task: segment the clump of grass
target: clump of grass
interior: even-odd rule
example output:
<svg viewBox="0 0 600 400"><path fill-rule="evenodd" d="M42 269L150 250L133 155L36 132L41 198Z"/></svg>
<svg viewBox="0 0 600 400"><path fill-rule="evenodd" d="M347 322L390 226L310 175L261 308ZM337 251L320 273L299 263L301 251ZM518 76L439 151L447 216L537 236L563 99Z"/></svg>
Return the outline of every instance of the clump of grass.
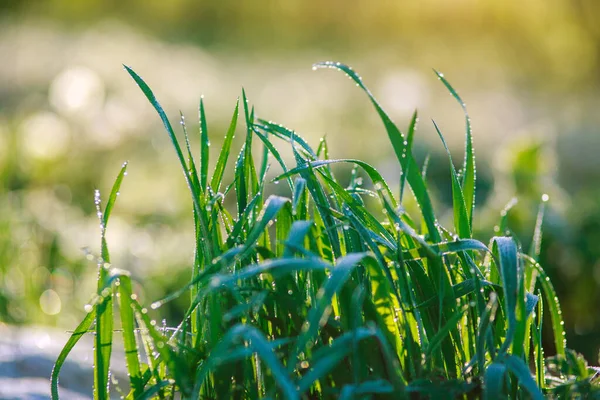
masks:
<svg viewBox="0 0 600 400"><path fill-rule="evenodd" d="M418 121L416 111L404 135L391 120L355 72L341 63L317 63L314 68L332 68L344 72L367 94L382 121L399 163L400 193L394 193L376 169L361 160L346 159L330 160L324 139L315 150L290 128L257 118L244 93L240 110L246 127L245 141L234 162L234 182L223 182L238 121L238 102L212 175L209 170L209 138L203 102L199 106L200 161L194 160L183 118L184 147L152 91L132 69L125 67L158 113L171 140L191 193L196 240L195 254L189 284L150 305L153 310L180 296L190 296L190 304L180 324L172 329L158 329L133 292L129 272L112 267L105 238L109 220L127 165L122 167L103 210L99 195L95 197L102 231L97 294L85 308L88 313L73 334L56 362L51 381L53 399L58 397L58 378L61 366L80 337L91 330L95 333L95 399L109 398L110 364L114 326L120 320L130 381L124 396L132 399L155 398L233 399L276 398L296 399L331 398L356 399L379 398L542 398L546 395L599 395L598 372L566 348L560 304L542 267L537 263L543 216L542 203L530 254L524 253L515 237L494 237L487 245L472 237L476 185L475 158L470 122L464 103L441 73L436 74L464 110L466 122L466 145L462 168L457 172L448 152L453 204L453 227L444 227L437 221L425 178L411 151ZM275 179L289 185L289 197L265 196L270 156L280 165L284 173ZM541 341L544 316L550 319L557 356L546 362ZM342 162L355 167L347 187L336 178L331 166ZM289 167L278 152L277 141L292 148L296 166ZM409 216L401 205L411 191L421 214ZM237 208L229 211L223 205L227 196L235 196ZM256 139L264 145L258 161L251 150ZM376 200L378 210L365 206L367 196ZM498 223L505 232L506 211ZM372 185L362 184L361 176L368 177ZM443 135L434 124L445 147Z"/></svg>

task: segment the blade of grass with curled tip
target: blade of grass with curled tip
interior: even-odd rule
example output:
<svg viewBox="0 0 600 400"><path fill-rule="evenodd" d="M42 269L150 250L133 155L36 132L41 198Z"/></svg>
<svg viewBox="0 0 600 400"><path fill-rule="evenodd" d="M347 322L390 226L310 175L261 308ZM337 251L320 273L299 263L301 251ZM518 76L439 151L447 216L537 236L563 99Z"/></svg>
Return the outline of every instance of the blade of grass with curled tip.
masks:
<svg viewBox="0 0 600 400"><path fill-rule="evenodd" d="M440 241L440 237L436 227L436 220L432 204L425 182L411 153L407 153L407 146L403 135L383 109L369 90L364 84L361 77L349 67L341 63L329 62L322 62L313 65L313 69L322 68L331 68L339 70L343 72L353 80L368 96L380 117L383 123L399 163L402 165L404 158L408 158L408 171L405 171L407 178L406 178L420 207L428 232L434 241Z"/></svg>
<svg viewBox="0 0 600 400"><path fill-rule="evenodd" d="M96 307L94 307L86 316L71 335L67 342L61 351L54 365L51 375L51 394L52 400L59 400L59 392L58 388L60 371L72 349L85 334L89 333L89 329L96 317Z"/></svg>
<svg viewBox="0 0 600 400"><path fill-rule="evenodd" d="M125 175L127 174L126 169L127 171L128 161L124 162L120 171L117 176L113 184L110 195L103 213L103 217L102 222L105 230L113 208L117 198L119 195L119 190Z"/></svg>
<svg viewBox="0 0 600 400"><path fill-rule="evenodd" d="M434 126L447 153L450 164L451 175L454 219L454 223L456 234L458 234L460 238L471 238L471 227L470 218L467 209L464 195L452 159L450 151L439 128L436 123L432 120Z"/></svg>
<svg viewBox="0 0 600 400"><path fill-rule="evenodd" d="M462 183L461 187L464 195L464 200L469 221L469 226L472 230L473 213L475 205L476 177L475 155L473 145L473 139L470 118L466 109L466 105L455 89L450 84L445 78L443 74L435 70L434 71L435 73L452 95L458 102L463 110L465 117L466 131L465 152L462 175Z"/></svg>
<svg viewBox="0 0 600 400"><path fill-rule="evenodd" d="M231 147L235 133L239 112L239 98L238 98L232 118L223 143L211 181L211 187L214 192L219 192L222 181L225 168L230 153Z"/></svg>

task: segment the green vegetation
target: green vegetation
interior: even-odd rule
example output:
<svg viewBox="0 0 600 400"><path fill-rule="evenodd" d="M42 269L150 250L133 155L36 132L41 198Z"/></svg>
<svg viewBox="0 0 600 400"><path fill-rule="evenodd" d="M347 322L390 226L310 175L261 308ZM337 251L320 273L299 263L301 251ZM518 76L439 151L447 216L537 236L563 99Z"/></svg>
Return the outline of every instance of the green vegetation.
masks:
<svg viewBox="0 0 600 400"><path fill-rule="evenodd" d="M316 63L315 68L332 68L345 72L368 96L382 120L401 169L399 193L394 193L378 171L367 163L354 159L329 160L327 142L323 139L316 150L293 131L257 117L243 92L241 111L246 127L245 142L234 163L234 182L222 182L238 120L239 103L236 107L213 173L209 175L209 138L203 102L199 106L200 161L195 161L182 116L185 146L181 145L167 117L150 88L133 70L126 68L160 116L173 145L191 193L197 241L190 283L145 308L133 292L130 274L111 265L105 234L128 165L123 165L103 210L99 193L95 196L102 235L97 294L86 307L87 313L58 358L52 377L52 396L57 399L59 370L80 337L93 329L95 336L95 399L108 399L113 334L120 321L130 382L128 388L121 388L127 398L267 398L505 398L540 398L551 394L563 396L600 396L598 369L589 367L581 357L566 348L561 311L554 289L538 261L544 206L540 207L530 252L524 252L515 236L497 236L487 245L472 237L476 187L475 158L470 123L463 101L441 73L437 75L466 113L466 147L461 170L456 170L449 153L454 225L447 229L437 220L427 185L426 166L417 165L412 149L418 119L415 113L404 136L353 70L341 63ZM160 313L160 307L181 296L190 296L190 304L177 328L157 327L150 313ZM264 195L271 158L284 170L275 180L289 186L290 198ZM544 317L550 321L557 356L545 360L541 337ZM290 145L297 166L287 167L275 141ZM349 182L341 182L334 174L334 164L353 165ZM403 207L412 192L421 214L409 215ZM507 232L508 207L499 218L500 232ZM236 210L228 210L223 206L227 197L235 197ZM256 141L263 146L258 161L252 150ZM443 135L433 123L446 149Z"/></svg>

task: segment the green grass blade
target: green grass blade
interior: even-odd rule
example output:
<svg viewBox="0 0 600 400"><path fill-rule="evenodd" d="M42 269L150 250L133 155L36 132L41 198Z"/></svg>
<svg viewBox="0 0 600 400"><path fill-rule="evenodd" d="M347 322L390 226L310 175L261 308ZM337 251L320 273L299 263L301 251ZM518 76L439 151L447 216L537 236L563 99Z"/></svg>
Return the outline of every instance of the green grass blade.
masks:
<svg viewBox="0 0 600 400"><path fill-rule="evenodd" d="M414 137L418 120L418 114L416 109L412 117L408 127L406 145L406 154L412 154L412 149ZM409 161L411 157L405 157L403 161L402 168L402 173L400 181L400 197L399 199L401 203L402 201L405 187L408 175L408 171L410 167Z"/></svg>
<svg viewBox="0 0 600 400"><path fill-rule="evenodd" d="M239 112L239 98L236 103L235 109L221 149L211 181L211 187L214 192L219 192L228 158L230 153L231 147L235 133Z"/></svg>
<svg viewBox="0 0 600 400"><path fill-rule="evenodd" d="M117 198L119 194L120 187L126 173L128 162L124 162L120 171L114 183L108 200L105 209L103 213L103 217L102 222L104 229L106 229L108 222L110 216L115 203Z"/></svg>
<svg viewBox="0 0 600 400"><path fill-rule="evenodd" d="M407 153L407 149L404 136L379 104L375 98L364 84L361 77L349 67L343 64L334 62L322 62L313 65L313 69L322 68L332 68L342 71L352 79L368 96L380 117L383 123L395 153L401 165L402 165L404 158L408 158L408 171L403 171L407 176L407 180L411 187L419 205L429 233L434 241L441 241L436 226L436 220L431 201L425 182L411 153Z"/></svg>
<svg viewBox="0 0 600 400"><path fill-rule="evenodd" d="M172 144L175 150L186 180L186 182L191 192L194 205L198 213L202 212L199 201L199 194L195 189L187 169L185 159L180 146L173 129L162 107L149 87L142 78L138 75L128 66L124 66L126 70L138 85L146 97L158 114L168 134Z"/></svg>
<svg viewBox="0 0 600 400"><path fill-rule="evenodd" d="M369 256L365 253L354 253L341 258L333 268L329 277L319 292L316 299L316 303L310 310L307 318L302 327L302 332L298 338L294 347L290 354L287 365L292 368L297 364L299 353L303 351L308 345L311 346L311 343L322 325L323 317L324 313L331 307L332 298L341 288L349 277L352 271L364 258Z"/></svg>
<svg viewBox="0 0 600 400"><path fill-rule="evenodd" d="M523 299L519 299L520 285L522 285L522 270L517 256L518 254L517 248L513 239L509 237L496 237L492 239L493 241L493 252L500 274L504 291L505 310L508 320L508 330L506 336L506 340L501 350L501 354L505 352L512 343L517 330L517 309L519 301L524 301Z"/></svg>
<svg viewBox="0 0 600 400"><path fill-rule="evenodd" d="M450 151L445 141L443 136L436 123L432 121L434 126L447 153L450 164L451 175L454 219L454 224L456 232L460 238L471 238L471 225L462 188L458 179L457 173L453 163Z"/></svg>
<svg viewBox="0 0 600 400"><path fill-rule="evenodd" d="M504 393L503 389L506 378L506 366L503 364L494 362L487 367L484 377L484 385L483 398L486 400L497 400L506 399L507 397Z"/></svg>
<svg viewBox="0 0 600 400"><path fill-rule="evenodd" d="M120 313L127 369L130 381L130 385L134 399L142 394L144 386L142 380L141 370L137 344L135 334L136 330L135 323L134 309L135 305L132 304L132 287L130 278L127 276L121 276L119 279L119 285L118 289L120 294L119 299Z"/></svg>
<svg viewBox="0 0 600 400"><path fill-rule="evenodd" d="M462 171L462 183L461 187L464 194L464 200L466 207L470 227L472 230L472 225L473 213L475 205L476 177L475 155L473 145L473 139L470 119L464 102L455 90L445 78L443 74L435 70L433 70L452 95L458 102L463 110L465 117L466 130L465 153Z"/></svg>
<svg viewBox="0 0 600 400"><path fill-rule="evenodd" d="M271 180L278 181L299 173L309 168L318 168L338 163L349 163L358 165L366 172L376 188L380 188L384 190L393 204L393 208L397 207L396 201L387 183L376 169L367 163L360 160L352 159L337 159L333 160L319 160L308 163L304 165L301 165L286 172Z"/></svg>
<svg viewBox="0 0 600 400"><path fill-rule="evenodd" d="M516 356L512 355L508 355L505 360L506 368L516 376L518 380L520 385L528 392L532 399L537 400L544 400L545 398L541 391L536 384L536 383L530 372L529 368L522 359Z"/></svg>
<svg viewBox="0 0 600 400"><path fill-rule="evenodd" d="M96 308L94 307L86 316L71 335L67 342L61 351L54 365L51 376L51 394L52 400L59 400L59 392L58 388L60 371L69 354L73 348L82 337L89 332L89 329L96 317Z"/></svg>
<svg viewBox="0 0 600 400"><path fill-rule="evenodd" d="M201 152L200 163L200 193L205 193L207 188L208 180L209 156L209 148L210 144L208 135L208 131L204 107L203 99L201 98L199 105L199 115L200 137Z"/></svg>
<svg viewBox="0 0 600 400"><path fill-rule="evenodd" d="M281 209L291 201L287 198L273 195L268 198L262 211L247 237L246 246L253 245L259 238L270 222L274 220Z"/></svg>
<svg viewBox="0 0 600 400"><path fill-rule="evenodd" d="M537 272L539 282L547 304L551 319L554 337L555 346L557 354L564 356L566 349L566 343L564 327L564 322L560 305L556 292L549 278L541 266L533 259L523 254L521 255Z"/></svg>

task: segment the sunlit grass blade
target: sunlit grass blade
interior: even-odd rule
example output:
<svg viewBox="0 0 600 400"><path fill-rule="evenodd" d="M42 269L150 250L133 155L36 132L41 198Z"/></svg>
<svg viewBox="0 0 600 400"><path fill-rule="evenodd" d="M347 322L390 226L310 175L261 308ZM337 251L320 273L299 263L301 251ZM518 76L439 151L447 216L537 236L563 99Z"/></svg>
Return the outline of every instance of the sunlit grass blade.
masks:
<svg viewBox="0 0 600 400"><path fill-rule="evenodd" d="M199 194L195 189L187 169L185 159L180 146L170 122L163 109L152 91L142 78L138 75L128 66L123 66L140 88L146 97L158 114L168 134L172 144L175 150L189 188L191 192L193 203L199 213L201 209L199 201Z"/></svg>
<svg viewBox="0 0 600 400"><path fill-rule="evenodd" d="M102 222L105 230L106 228L113 208L119 193L120 188L125 175L127 174L127 170L128 162L124 162L121 169L116 178L113 185L109 198L107 202L103 213Z"/></svg>
<svg viewBox="0 0 600 400"><path fill-rule="evenodd" d="M471 228L470 219L467 210L466 203L462 188L460 184L456 170L453 163L450 151L441 132L434 120L432 121L434 126L447 153L450 165L452 185L453 208L454 216L454 224L456 232L460 238L471 238Z"/></svg>
<svg viewBox="0 0 600 400"><path fill-rule="evenodd" d="M90 328L96 317L96 308L94 307L86 316L71 335L67 342L61 351L54 365L51 376L51 394L52 400L59 400L59 392L58 388L60 371L72 349L83 336L88 333Z"/></svg>
<svg viewBox="0 0 600 400"><path fill-rule="evenodd" d="M469 227L472 228L473 217L473 213L475 206L476 182L476 173L475 156L470 118L466 109L466 105L455 89L450 84L445 78L443 74L435 70L433 70L452 95L458 102L463 110L465 117L466 132L465 149L465 153L462 171L462 183L461 188L464 195L464 200L469 221Z"/></svg>
<svg viewBox="0 0 600 400"><path fill-rule="evenodd" d="M273 179L273 181L277 181L299 173L309 168L310 167L315 169L337 163L351 163L360 166L367 174L377 189L378 188L383 189L392 201L393 207L397 207L396 201L387 183L376 169L367 163L360 160L352 159L336 159L334 160L319 160L308 163L304 165L301 165L282 174Z"/></svg>
<svg viewBox="0 0 600 400"><path fill-rule="evenodd" d="M521 257L531 265L537 272L539 282L547 304L551 319L554 337L555 348L558 355L565 355L566 341L564 327L564 322L558 297L549 277L540 265L533 259L521 253Z"/></svg>
<svg viewBox="0 0 600 400"><path fill-rule="evenodd" d="M232 118L223 143L211 181L211 187L214 192L219 192L223 177L228 158L230 153L231 147L235 133L239 112L239 99L238 99L234 110Z"/></svg>
<svg viewBox="0 0 600 400"><path fill-rule="evenodd" d="M200 161L200 193L205 193L207 188L208 180L209 156L209 148L210 144L209 139L203 99L201 98L199 105L199 117L200 139L201 152Z"/></svg>
<svg viewBox="0 0 600 400"><path fill-rule="evenodd" d="M128 374L130 381L131 392L134 398L138 398L142 393L144 387L142 380L140 362L138 351L138 345L136 341L136 331L134 311L135 306L132 302L132 294L133 296L131 281L128 276L123 276L119 278L119 285L118 289L120 294L119 299L119 308L121 320L121 326L123 333L123 338L126 362Z"/></svg>
<svg viewBox="0 0 600 400"><path fill-rule="evenodd" d="M407 176L407 180L419 204L429 234L435 241L439 241L440 237L436 227L436 220L429 194L423 178L415 161L411 154L406 152L407 150L404 136L379 104L372 94L364 84L361 77L349 67L341 63L329 62L323 62L312 65L314 69L319 68L331 68L340 70L350 77L368 96L380 117L383 123L399 163L402 165L404 158L408 158L408 171L404 171Z"/></svg>
<svg viewBox="0 0 600 400"><path fill-rule="evenodd" d="M418 119L418 114L416 109L412 117L408 127L406 143L406 154L412 154L412 149L414 137L416 130ZM399 201L402 202L405 187L408 175L408 171L410 167L410 163L409 162L412 157L405 157L403 161L402 168L402 174L400 180L400 194Z"/></svg>

